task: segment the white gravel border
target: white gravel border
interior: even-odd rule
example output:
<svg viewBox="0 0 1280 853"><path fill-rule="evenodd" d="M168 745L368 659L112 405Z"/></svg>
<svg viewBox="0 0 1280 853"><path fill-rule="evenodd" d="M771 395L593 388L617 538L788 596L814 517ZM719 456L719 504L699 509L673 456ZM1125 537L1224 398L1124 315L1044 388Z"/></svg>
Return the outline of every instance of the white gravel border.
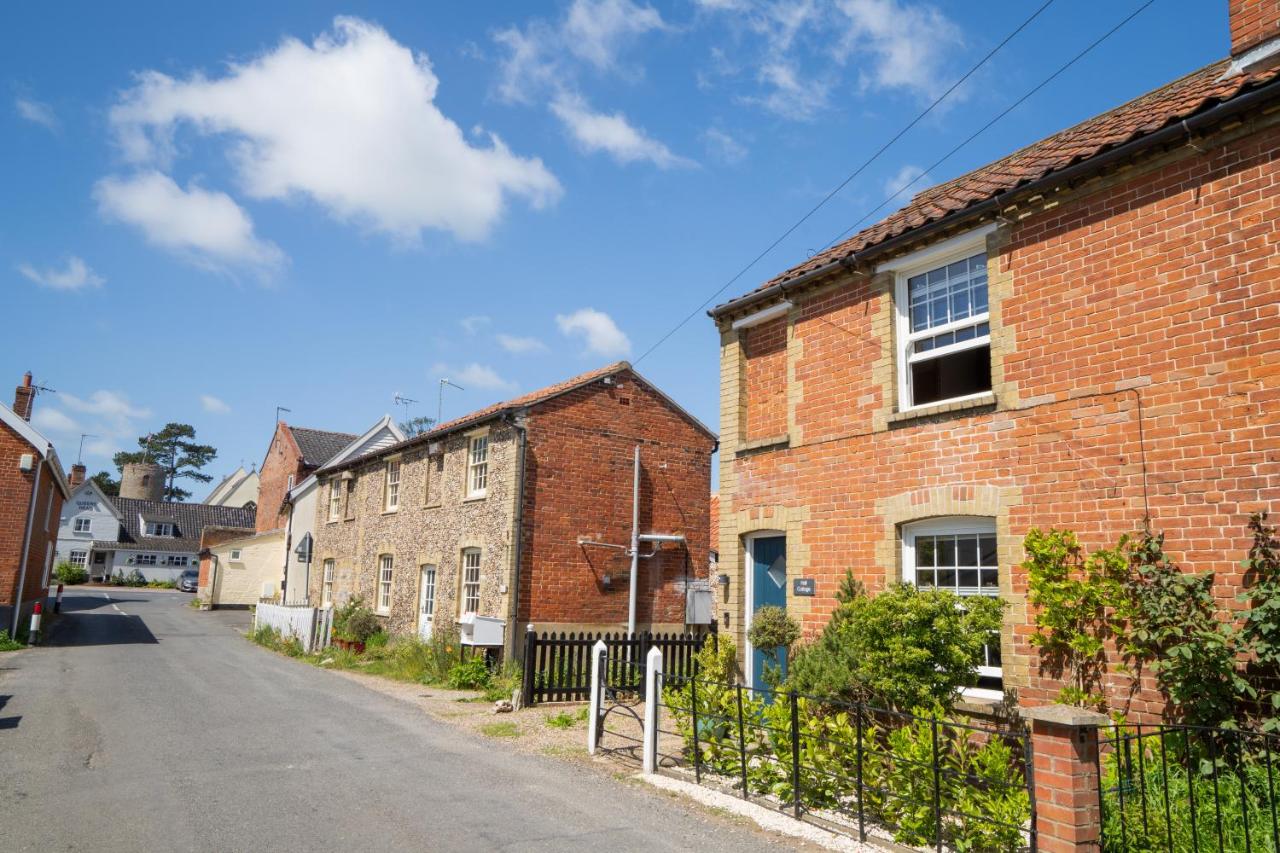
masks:
<svg viewBox="0 0 1280 853"><path fill-rule="evenodd" d="M659 774L637 774L638 778L657 788L686 796L704 805L720 809L750 819L763 829L801 839L827 849L855 853L884 853L884 848L861 843L850 838L830 832L812 824L789 817L776 811L715 790Z"/></svg>

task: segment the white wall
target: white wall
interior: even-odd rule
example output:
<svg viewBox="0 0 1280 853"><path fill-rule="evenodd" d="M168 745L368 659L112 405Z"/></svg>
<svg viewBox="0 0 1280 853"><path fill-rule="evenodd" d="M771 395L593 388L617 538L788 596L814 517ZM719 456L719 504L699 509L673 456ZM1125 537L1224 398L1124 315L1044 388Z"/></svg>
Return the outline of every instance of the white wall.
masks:
<svg viewBox="0 0 1280 853"><path fill-rule="evenodd" d="M289 530L292 546L288 548L287 559L287 593L288 603L303 603L306 598L309 585L307 575L308 567L299 561L295 552L297 545L308 532L314 535L316 512L316 503L320 489L315 478L310 478L307 487L299 493L295 494L289 524Z"/></svg>
<svg viewBox="0 0 1280 853"><path fill-rule="evenodd" d="M73 492L71 500L64 502L60 519L55 556L55 565L64 560L69 560L71 551L75 550L88 552L94 540L116 541L119 534L119 522L111 507L101 500L95 490L86 485L80 487ZM90 531L85 533L74 533L74 527L76 518L89 518L91 527Z"/></svg>

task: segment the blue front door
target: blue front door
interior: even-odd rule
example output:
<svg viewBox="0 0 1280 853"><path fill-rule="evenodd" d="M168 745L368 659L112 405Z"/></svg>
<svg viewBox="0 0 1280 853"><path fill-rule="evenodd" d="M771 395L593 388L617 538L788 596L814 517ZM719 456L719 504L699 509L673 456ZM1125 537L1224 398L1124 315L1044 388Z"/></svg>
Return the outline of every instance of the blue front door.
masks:
<svg viewBox="0 0 1280 853"><path fill-rule="evenodd" d="M787 607L786 572L786 536L755 537L751 542L752 588L752 613L765 606ZM786 662L785 649L781 647L775 649L752 649L752 686L758 689L768 688L764 678L767 663L772 668L780 670L779 674L785 678Z"/></svg>

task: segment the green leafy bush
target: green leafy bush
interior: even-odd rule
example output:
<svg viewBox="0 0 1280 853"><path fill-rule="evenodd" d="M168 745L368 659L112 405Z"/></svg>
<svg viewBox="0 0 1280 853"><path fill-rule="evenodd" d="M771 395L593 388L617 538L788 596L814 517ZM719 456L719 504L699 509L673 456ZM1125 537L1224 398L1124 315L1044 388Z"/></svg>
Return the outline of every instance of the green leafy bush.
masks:
<svg viewBox="0 0 1280 853"><path fill-rule="evenodd" d="M89 574L86 568L82 566L77 566L67 561L62 561L57 564L54 571L54 576L57 581L66 585L76 585L86 583L89 578Z"/></svg>
<svg viewBox="0 0 1280 853"><path fill-rule="evenodd" d="M817 641L796 651L786 686L808 694L877 705L900 710L938 706L949 708L961 689L977 684L977 667L983 659L983 647L999 633L1003 602L982 596L961 599L948 591L924 590L900 583L874 596L859 595L839 605Z"/></svg>
<svg viewBox="0 0 1280 853"><path fill-rule="evenodd" d="M552 728L561 729L566 729L573 728L578 721L575 716L566 712L562 711L554 715L548 715L545 719L546 725Z"/></svg>
<svg viewBox="0 0 1280 853"><path fill-rule="evenodd" d="M449 671L446 680L446 685L452 689L483 689L489 684L490 672L483 655L473 654L467 660L454 664Z"/></svg>
<svg viewBox="0 0 1280 853"><path fill-rule="evenodd" d="M484 699L492 702L504 699L510 699L516 689L522 685L522 669L519 664L513 661L506 661L503 665L490 671L488 683L484 687Z"/></svg>
<svg viewBox="0 0 1280 853"><path fill-rule="evenodd" d="M367 643L370 637L382 630L382 624L372 610L365 606L361 597L355 596L345 605L335 610L333 621L333 636L349 642L360 643Z"/></svg>
<svg viewBox="0 0 1280 853"><path fill-rule="evenodd" d="M0 651L14 651L26 648L25 644L13 639L11 639L7 630L0 630Z"/></svg>
<svg viewBox="0 0 1280 853"><path fill-rule="evenodd" d="M764 677L765 683L776 686L782 679L790 647L800 638L800 626L787 613L785 609L777 606L767 605L756 610L752 616L752 624L748 631L748 638L754 648L773 660L766 660Z"/></svg>
<svg viewBox="0 0 1280 853"><path fill-rule="evenodd" d="M369 635L365 641L367 650L370 651L386 648L390 640L390 636L384 629L380 628Z"/></svg>

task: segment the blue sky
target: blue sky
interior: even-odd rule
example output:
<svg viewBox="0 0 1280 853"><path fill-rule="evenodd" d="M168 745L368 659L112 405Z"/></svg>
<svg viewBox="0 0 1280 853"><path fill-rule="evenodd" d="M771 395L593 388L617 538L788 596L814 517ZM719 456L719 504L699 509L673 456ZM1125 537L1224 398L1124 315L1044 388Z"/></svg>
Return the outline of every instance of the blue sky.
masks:
<svg viewBox="0 0 1280 853"><path fill-rule="evenodd" d="M395 392L421 401L410 413L433 416L442 375L467 388L446 395L445 418L621 358L638 358L1041 4L1010 0L714 0L647 4L638 0L572 0L552 3L257 3L5 4L0 13L0 295L7 321L0 342L1 379L16 382L26 368L58 393L39 397L36 420L72 462L83 432L89 469L110 468L110 454L168 421L190 422L221 453L209 472L219 476L264 455L278 404L297 425L359 432L393 407ZM1142 0L1057 0L972 79L718 300L743 292L819 249L1136 7ZM903 189L899 204L930 183L945 180L1219 58L1228 51L1225 1L1158 0L1115 36L949 161ZM718 424L718 336L702 312L637 367L713 428Z"/></svg>

